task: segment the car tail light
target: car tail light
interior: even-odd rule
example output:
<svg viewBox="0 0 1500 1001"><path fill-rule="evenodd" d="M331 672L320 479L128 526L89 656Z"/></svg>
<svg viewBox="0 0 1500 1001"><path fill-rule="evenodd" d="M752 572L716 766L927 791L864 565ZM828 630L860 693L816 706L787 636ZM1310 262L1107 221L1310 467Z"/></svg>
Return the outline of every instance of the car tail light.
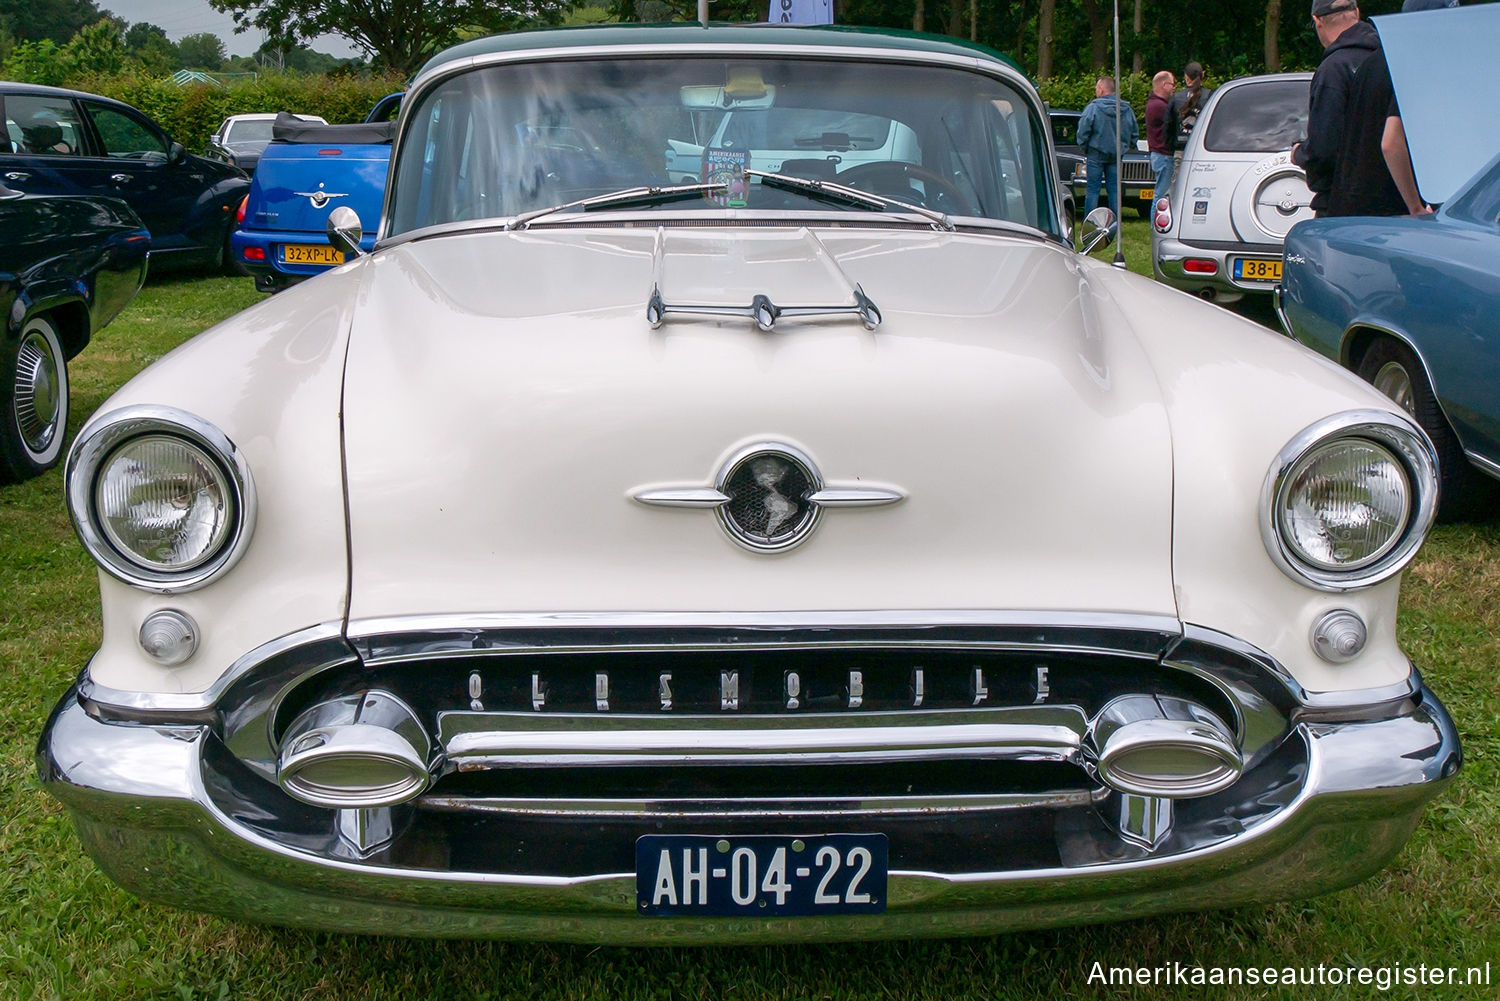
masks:
<svg viewBox="0 0 1500 1001"><path fill-rule="evenodd" d="M1157 232L1164 233L1170 229L1172 224L1172 218L1169 198L1164 197L1157 200L1154 207L1153 225Z"/></svg>
<svg viewBox="0 0 1500 1001"><path fill-rule="evenodd" d="M266 260L266 254L263 248L252 246L244 248L243 256L247 260L262 262Z"/></svg>
<svg viewBox="0 0 1500 1001"><path fill-rule="evenodd" d="M242 226L246 218L248 203L248 194L239 205L235 215L235 222L237 226Z"/></svg>
<svg viewBox="0 0 1500 1001"><path fill-rule="evenodd" d="M1186 273L1206 275L1215 275L1218 270L1218 263L1211 259L1201 259L1189 258L1183 261L1183 268Z"/></svg>

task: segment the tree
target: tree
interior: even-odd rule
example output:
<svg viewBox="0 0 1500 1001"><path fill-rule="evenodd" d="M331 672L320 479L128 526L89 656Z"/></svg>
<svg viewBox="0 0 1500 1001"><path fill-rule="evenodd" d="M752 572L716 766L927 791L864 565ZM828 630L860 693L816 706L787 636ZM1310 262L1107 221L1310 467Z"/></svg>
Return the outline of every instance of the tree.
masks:
<svg viewBox="0 0 1500 1001"><path fill-rule="evenodd" d="M301 42L329 32L347 38L384 68L411 75L434 53L477 32L489 33L560 22L567 0L398 0L209 0L215 9L233 14L237 33L253 28L265 31L270 39Z"/></svg>
<svg viewBox="0 0 1500 1001"><path fill-rule="evenodd" d="M185 68L209 71L219 71L228 57L223 43L216 35L204 32L185 36L178 44L179 59Z"/></svg>
<svg viewBox="0 0 1500 1001"><path fill-rule="evenodd" d="M1280 62L1278 42L1281 13L1281 0L1267 0L1265 20L1264 45L1264 55L1266 72L1276 73L1280 71Z"/></svg>
<svg viewBox="0 0 1500 1001"><path fill-rule="evenodd" d="M50 40L59 46L65 45L81 30L98 22L105 15L92 0L0 0L0 23L5 24L17 42Z"/></svg>

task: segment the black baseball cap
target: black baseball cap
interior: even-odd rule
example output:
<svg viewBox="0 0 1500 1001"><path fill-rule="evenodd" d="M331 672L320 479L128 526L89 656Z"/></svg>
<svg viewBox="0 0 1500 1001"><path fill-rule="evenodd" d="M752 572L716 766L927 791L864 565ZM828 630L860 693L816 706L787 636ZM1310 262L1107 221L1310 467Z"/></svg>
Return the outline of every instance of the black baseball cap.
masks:
<svg viewBox="0 0 1500 1001"><path fill-rule="evenodd" d="M1358 5L1357 0L1313 0L1311 8L1312 17L1322 17L1336 12L1357 9Z"/></svg>

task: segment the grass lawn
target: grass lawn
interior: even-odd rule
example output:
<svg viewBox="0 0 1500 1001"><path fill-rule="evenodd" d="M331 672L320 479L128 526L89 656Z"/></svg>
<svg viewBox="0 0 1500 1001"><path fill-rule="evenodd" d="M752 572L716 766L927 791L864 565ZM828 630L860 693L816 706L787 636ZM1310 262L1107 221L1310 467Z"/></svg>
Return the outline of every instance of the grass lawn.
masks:
<svg viewBox="0 0 1500 1001"><path fill-rule="evenodd" d="M1492 985L1500 985L1500 643L1500 521L1439 527L1407 576L1400 628L1403 643L1456 718L1467 753L1466 769L1450 791L1430 809L1410 845L1387 870L1355 888L1313 900L1118 924L963 940L722 949L637 950L344 937L243 925L141 902L111 884L84 855L63 809L40 790L34 772L33 747L47 714L98 643L96 572L75 538L63 506L61 473L57 472L0 492L0 772L6 803L0 825L0 999L300 999L334 1001L429 998L826 999L860 998L1029 999L1075 995L1120 998L1494 998L1500 987L1416 986L1381 993L1375 986L1273 987L1106 987L1090 980L1093 968L1157 966L1177 962L1213 967L1463 967L1491 965ZM129 375L207 325L259 300L246 279L155 280L73 365L74 430ZM1147 224L1126 223L1126 255L1133 269L1149 273Z"/></svg>

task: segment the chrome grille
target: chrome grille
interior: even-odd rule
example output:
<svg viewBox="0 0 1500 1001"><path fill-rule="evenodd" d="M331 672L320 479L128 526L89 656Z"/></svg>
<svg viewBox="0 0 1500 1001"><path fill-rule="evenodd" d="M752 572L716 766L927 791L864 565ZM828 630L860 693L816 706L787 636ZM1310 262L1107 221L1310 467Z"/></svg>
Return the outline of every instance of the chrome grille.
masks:
<svg viewBox="0 0 1500 1001"><path fill-rule="evenodd" d="M1139 183L1155 183L1155 174L1148 159L1123 158L1122 180L1126 182Z"/></svg>

